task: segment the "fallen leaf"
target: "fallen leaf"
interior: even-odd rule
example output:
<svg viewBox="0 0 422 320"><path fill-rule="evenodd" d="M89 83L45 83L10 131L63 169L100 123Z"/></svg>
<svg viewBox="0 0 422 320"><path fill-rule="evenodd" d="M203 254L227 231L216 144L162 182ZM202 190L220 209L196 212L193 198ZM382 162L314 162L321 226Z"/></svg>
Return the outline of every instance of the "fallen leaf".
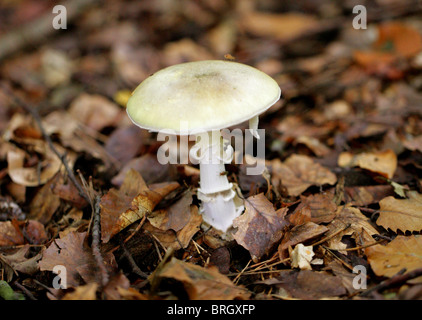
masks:
<svg viewBox="0 0 422 320"><path fill-rule="evenodd" d="M160 242L165 248L172 248L176 250L187 247L193 236L200 230L200 226L202 222L202 216L199 212L197 206L191 204L189 212L190 212L188 220L181 230L176 232L172 229L165 229L165 230L154 227L150 222L146 223L143 227L143 229L153 234Z"/></svg>
<svg viewBox="0 0 422 320"><path fill-rule="evenodd" d="M304 243L320 236L327 232L329 230L326 226L318 225L312 222L307 222L301 225L294 227L290 230L285 233L281 242L278 248L278 251L280 260L283 260L289 257L288 251L289 247L292 247L300 243Z"/></svg>
<svg viewBox="0 0 422 320"><path fill-rule="evenodd" d="M32 200L30 206L29 218L36 220L44 224L48 223L51 219L53 215L60 206L60 198L52 192L52 188L55 182L61 178L57 175L49 181L37 192L35 196Z"/></svg>
<svg viewBox="0 0 422 320"><path fill-rule="evenodd" d="M344 235L352 235L358 244L362 245L370 243L374 241L372 235L379 233L374 227L366 216L362 214L359 209L352 207L349 204L344 206L339 206L336 213L336 218L327 226L330 231L326 234L327 238L336 233L338 233L327 241L329 248L341 251L346 248L346 244L341 242ZM363 239L366 243L361 243Z"/></svg>
<svg viewBox="0 0 422 320"><path fill-rule="evenodd" d="M422 135L420 135L413 138L409 138L404 141L403 142L403 146L412 151L418 151L422 153Z"/></svg>
<svg viewBox="0 0 422 320"><path fill-rule="evenodd" d="M317 138L306 136L299 136L295 141L296 144L303 144L307 146L316 156L321 157L325 156L331 152L330 148L329 148L318 140Z"/></svg>
<svg viewBox="0 0 422 320"><path fill-rule="evenodd" d="M118 122L122 109L117 105L101 95L94 95L83 93L72 102L68 110L69 114L80 122L93 129L99 131L108 126L113 126Z"/></svg>
<svg viewBox="0 0 422 320"><path fill-rule="evenodd" d="M333 202L334 196L333 194L325 193L311 195L308 197L301 196L301 201L300 203L293 213L289 216L289 220L292 224L297 225L307 221L311 221L317 224L322 223L326 223L330 222L334 219L336 215L337 205ZM299 218L302 216L307 216L309 217L304 219Z"/></svg>
<svg viewBox="0 0 422 320"><path fill-rule="evenodd" d="M88 283L90 284L83 285L76 288L75 288L73 292L66 293L61 300L96 300L96 293L98 286L98 284L94 283Z"/></svg>
<svg viewBox="0 0 422 320"><path fill-rule="evenodd" d="M422 236L418 235L413 235L408 237L404 236L398 236L385 246L379 245L372 246L365 249L365 253L372 268L376 275L380 276L391 277L395 275L404 268L406 268L406 272L422 267ZM419 277L410 281L412 283L422 283L422 277Z"/></svg>
<svg viewBox="0 0 422 320"><path fill-rule="evenodd" d="M325 184L329 184L332 185L336 183L337 179L336 175L328 169L313 161L312 158L302 155L298 155L294 154L284 161L283 163L278 159L271 161L272 171L273 176L271 181L276 188L281 184L286 187L289 195L294 196L298 196L308 188L313 185L321 186Z"/></svg>
<svg viewBox="0 0 422 320"><path fill-rule="evenodd" d="M390 179L393 177L397 167L397 157L395 153L391 150L384 151L365 152L355 155L349 152L344 152L339 155L338 162L339 167L352 167L356 166L370 171L382 175L382 176Z"/></svg>
<svg viewBox="0 0 422 320"><path fill-rule="evenodd" d="M101 198L100 204L102 212L101 219L102 241L106 243L113 236L131 224L140 219L146 214L151 213L154 208L166 195L180 186L177 182L156 185L156 189L152 190L148 188L142 177L137 171L130 169L126 174L125 180L118 190L113 188Z"/></svg>
<svg viewBox="0 0 422 320"><path fill-rule="evenodd" d="M390 229L396 232L400 230L404 232L409 231L418 231L422 230L422 195L415 191L409 191L407 194L408 199L395 199L394 197L390 196L383 199L379 202L380 207L379 212L379 217L376 222L377 224L382 226L387 229Z"/></svg>
<svg viewBox="0 0 422 320"><path fill-rule="evenodd" d="M301 35L314 29L318 25L318 21L312 16L299 13L288 13L280 14L257 12L252 12L244 15L241 19L242 28L243 27L249 32L258 36L273 37L279 40L286 41L293 39Z"/></svg>
<svg viewBox="0 0 422 320"><path fill-rule="evenodd" d="M342 296L348 293L342 284L342 280L338 277L334 276L327 272L320 272L305 270L300 271L287 271L281 272L280 276L277 277L278 282L275 286L286 291L287 297L307 300L311 300Z"/></svg>
<svg viewBox="0 0 422 320"><path fill-rule="evenodd" d="M245 212L233 221L233 227L238 229L233 236L236 241L250 252L252 259L256 262L269 251L276 242L282 237L284 228L287 224L284 217L288 209L286 208L275 210L272 203L265 197L263 193L245 199Z"/></svg>
<svg viewBox="0 0 422 320"><path fill-rule="evenodd" d="M0 246L8 246L19 245L24 243L24 238L21 232L13 225L11 221L7 221L3 222L0 221Z"/></svg>
<svg viewBox="0 0 422 320"><path fill-rule="evenodd" d="M351 204L357 206L367 206L371 204L377 203L381 200L386 197L394 194L393 188L389 185L377 185L375 186L348 187L345 187L345 189L343 200L346 203Z"/></svg>
<svg viewBox="0 0 422 320"><path fill-rule="evenodd" d="M190 300L223 300L244 299L248 299L250 295L249 291L243 287L234 285L228 277L219 273L216 267L205 268L191 263L184 262L173 257L162 269L152 275L156 279L161 279L166 278L175 280L182 283Z"/></svg>
<svg viewBox="0 0 422 320"><path fill-rule="evenodd" d="M50 246L43 252L42 258L39 262L40 271L52 271L58 265L63 265L66 269L66 277L68 287L78 287L81 283L81 278L87 283L97 280L96 279L95 275L98 270L94 258L90 249L83 245L86 237L86 232L81 233L75 232L71 232L65 236L52 242Z"/></svg>
<svg viewBox="0 0 422 320"><path fill-rule="evenodd" d="M32 275L38 271L39 269L38 263L37 263L39 259L41 259L42 254L40 253L30 258L27 258L30 249L30 245L25 245L12 254L5 255L7 254L0 253L1 260L6 261L8 265L12 267L14 271L15 270L21 272L25 274Z"/></svg>

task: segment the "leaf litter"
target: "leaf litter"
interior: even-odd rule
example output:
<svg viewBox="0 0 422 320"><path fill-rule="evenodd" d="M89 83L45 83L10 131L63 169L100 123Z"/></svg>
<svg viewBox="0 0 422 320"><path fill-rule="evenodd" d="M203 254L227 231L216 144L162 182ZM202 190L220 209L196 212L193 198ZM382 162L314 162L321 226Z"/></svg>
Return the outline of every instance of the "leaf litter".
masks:
<svg viewBox="0 0 422 320"><path fill-rule="evenodd" d="M174 299L417 299L422 271L421 252L422 134L421 91L422 48L420 14L411 0L402 1L399 11L388 1L368 5L368 13L377 10L367 30L353 30L350 5L323 0L319 11L309 0L291 4L274 1L199 1L194 3L186 0L169 3L165 1L128 6L121 1L103 4L76 2L70 18L78 20L65 39L39 27L34 35L24 17L30 16L41 23L52 16L50 8L32 1L7 2L0 10L5 22L1 22L0 87L0 298L4 299L123 300ZM260 176L246 176L244 165L227 165L228 180L239 183L246 210L235 220L233 232L225 236L203 224L196 192L200 175L196 164L160 165L155 154L161 144L153 133L135 127L127 117L124 107L133 89L149 75L171 64L210 59L227 59L249 64L271 75L279 83L284 99L261 116L260 126L266 130L266 171ZM67 288L54 288L55 266L64 266L67 271ZM355 266L365 267L368 289L354 286ZM101 19L107 18L107 28L101 29Z"/></svg>

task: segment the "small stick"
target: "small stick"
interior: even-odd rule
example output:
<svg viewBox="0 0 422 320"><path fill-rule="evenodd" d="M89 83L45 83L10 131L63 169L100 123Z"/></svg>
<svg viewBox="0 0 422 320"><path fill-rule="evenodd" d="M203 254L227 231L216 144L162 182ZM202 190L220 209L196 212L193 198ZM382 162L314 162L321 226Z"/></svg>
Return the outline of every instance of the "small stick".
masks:
<svg viewBox="0 0 422 320"><path fill-rule="evenodd" d="M140 269L134 260L132 256L128 250L123 242L124 241L121 241L120 246L122 248L124 256L126 257L130 264L133 270L133 272L142 278L147 279L148 277L148 275Z"/></svg>
<svg viewBox="0 0 422 320"><path fill-rule="evenodd" d="M100 202L100 196L97 195L95 200L94 215L92 233L92 250L95 260L100 271L101 277L101 283L103 287L108 283L109 279L109 275L102 256L100 249L100 240L101 236L100 223L101 218L100 216L101 212L101 208L99 204Z"/></svg>
<svg viewBox="0 0 422 320"><path fill-rule="evenodd" d="M395 275L389 279L384 281L377 285L367 290L360 294L362 296L368 296L369 294L385 290L386 289L399 286L405 283L410 280L414 279L420 276L422 276L422 268L418 268L413 270L406 273L406 269L401 270Z"/></svg>
<svg viewBox="0 0 422 320"><path fill-rule="evenodd" d="M351 225L352 224L347 224L344 228L337 231L330 235L315 243L314 243L310 245L315 246L323 243L329 240L337 235L342 232L348 229Z"/></svg>

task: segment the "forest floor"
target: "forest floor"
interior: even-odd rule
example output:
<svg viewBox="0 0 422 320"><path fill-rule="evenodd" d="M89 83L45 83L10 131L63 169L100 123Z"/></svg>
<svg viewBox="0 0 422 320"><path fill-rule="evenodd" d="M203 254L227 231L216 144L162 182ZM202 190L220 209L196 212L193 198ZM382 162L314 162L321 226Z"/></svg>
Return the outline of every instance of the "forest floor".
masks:
<svg viewBox="0 0 422 320"><path fill-rule="evenodd" d="M0 13L0 299L52 300L96 300L234 299L251 300L310 299L398 299L422 299L422 75L422 7L420 1L359 1L367 11L353 12L354 1L308 0L289 2L270 0L91 1L75 0L66 2L66 20L55 19L62 11L53 11L55 1L20 0L2 2ZM273 77L281 87L282 99L260 116L259 128L265 129L265 172L260 175L247 175L247 164L226 165L228 181L238 184L246 209L227 236L203 224L196 195L200 171L194 163L161 165L156 158L161 143L155 134L136 127L127 116L125 106L132 91L148 76L165 67L184 62L225 58L253 66ZM54 28L53 22L67 24L65 29Z"/></svg>

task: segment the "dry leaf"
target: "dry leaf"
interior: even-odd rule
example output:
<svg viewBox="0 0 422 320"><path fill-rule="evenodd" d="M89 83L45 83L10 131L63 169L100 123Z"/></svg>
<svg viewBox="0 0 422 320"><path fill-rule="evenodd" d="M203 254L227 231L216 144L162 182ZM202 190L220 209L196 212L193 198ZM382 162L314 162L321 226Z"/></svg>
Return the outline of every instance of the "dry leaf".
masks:
<svg viewBox="0 0 422 320"><path fill-rule="evenodd" d="M278 252L279 254L280 260L284 260L289 256L288 251L289 247L292 247L300 243L304 243L305 242L316 238L322 235L329 230L326 226L318 225L312 222L306 222L305 224L297 226L286 232L278 248Z"/></svg>
<svg viewBox="0 0 422 320"><path fill-rule="evenodd" d="M100 95L92 95L83 93L72 102L69 108L69 114L71 115L80 122L97 131L101 131L104 127L115 125L118 121L122 110L119 106Z"/></svg>
<svg viewBox="0 0 422 320"><path fill-rule="evenodd" d="M3 222L0 221L0 246L8 246L19 245L24 243L24 238L22 234L19 229L13 225L11 221L7 221Z"/></svg>
<svg viewBox="0 0 422 320"><path fill-rule="evenodd" d="M321 157L325 156L331 152L330 148L329 148L318 140L317 138L313 137L303 136L299 136L295 141L296 144L303 144L307 146L316 156Z"/></svg>
<svg viewBox="0 0 422 320"><path fill-rule="evenodd" d="M379 233L372 225L367 217L360 212L360 210L349 205L339 206L336 214L336 218L327 226L330 231L325 235L329 238L331 234L338 233L333 237L326 241L331 249L342 250L346 248L346 244L341 242L343 236L348 235L352 235L358 244L362 245L370 243L374 241L372 235ZM361 243L362 239L366 243Z"/></svg>
<svg viewBox="0 0 422 320"><path fill-rule="evenodd" d="M244 299L248 299L250 295L247 289L234 285L228 277L219 273L217 267L211 267L206 269L200 266L181 261L173 257L159 272L153 274L154 278L158 279L166 278L173 279L182 283L188 295L190 300L223 300Z"/></svg>
<svg viewBox="0 0 422 320"><path fill-rule="evenodd" d="M32 275L39 270L38 261L41 258L42 254L40 253L30 258L26 257L30 249L30 245L25 245L12 254L5 255L7 254L0 253L1 260L6 261L8 265L12 267L15 270L21 272L25 274Z"/></svg>
<svg viewBox="0 0 422 320"><path fill-rule="evenodd" d="M404 141L403 142L403 146L410 150L414 151L418 151L422 153L422 135L420 135L411 139L407 139Z"/></svg>
<svg viewBox="0 0 422 320"><path fill-rule="evenodd" d="M55 183L61 179L60 175L56 175L54 178L49 181L37 192L35 196L32 200L30 205L30 209L29 218L36 220L44 224L48 223L51 219L53 215L60 206L60 198L52 192L52 188Z"/></svg>
<svg viewBox="0 0 422 320"><path fill-rule="evenodd" d="M391 179L394 175L395 171L397 167L397 157L395 153L391 150L384 151L366 152L355 155L349 152L344 152L339 155L338 162L339 167L352 167L356 166L379 174L387 178Z"/></svg>
<svg viewBox="0 0 422 320"><path fill-rule="evenodd" d="M127 173L124 181L121 187L117 190L113 188L101 198L100 204L102 212L101 218L102 242L108 242L110 238L131 224L140 219L147 213L151 213L154 208L166 195L180 186L177 182L169 183L165 183L157 185L155 190L149 189L139 173L131 168Z"/></svg>
<svg viewBox="0 0 422 320"><path fill-rule="evenodd" d="M327 223L332 221L336 215L337 205L333 201L334 195L327 193L322 193L320 194L311 195L308 197L301 196L301 202L295 210L289 217L289 220L292 224L297 225L307 221L311 221L317 224L322 223ZM304 216L308 218L300 218Z"/></svg>
<svg viewBox="0 0 422 320"><path fill-rule="evenodd" d="M98 284L94 283L90 283L85 285L75 288L73 292L67 293L65 294L61 300L96 300L96 293L98 286Z"/></svg>
<svg viewBox="0 0 422 320"><path fill-rule="evenodd" d="M284 217L288 209L286 208L275 210L272 203L262 193L248 198L244 201L246 210L243 214L234 220L233 227L238 229L233 236L236 241L250 252L252 259L256 262L269 251L272 247L283 235L282 231L287 224Z"/></svg>
<svg viewBox="0 0 422 320"><path fill-rule="evenodd" d="M193 236L200 230L200 226L202 222L202 216L199 212L197 206L191 204L190 208L190 212L188 220L182 229L177 232L167 229L163 230L155 227L150 223L146 223L143 227L143 229L153 234L160 242L165 248L172 248L176 250L187 247Z"/></svg>
<svg viewBox="0 0 422 320"><path fill-rule="evenodd" d="M84 241L86 236L86 232L80 233L72 232L60 239L56 239L43 253L42 259L39 262L40 271L53 271L54 267L58 265L62 265L66 267L67 277L67 285L71 287L79 287L81 278L88 283L95 280L95 274L97 267L90 249L84 246Z"/></svg>
<svg viewBox="0 0 422 320"><path fill-rule="evenodd" d="M422 230L422 195L415 191L407 192L408 199L395 199L394 197L390 196L383 199L379 202L380 208L379 212L380 214L376 222L377 224L382 226L387 229L390 229L394 231L401 230L402 232L409 231L418 231Z"/></svg>
<svg viewBox="0 0 422 320"><path fill-rule="evenodd" d="M298 13L291 13L279 14L256 12L252 12L243 16L241 20L242 26L249 32L259 36L272 37L284 41L288 41L314 29L318 24L317 20L312 16Z"/></svg>
<svg viewBox="0 0 422 320"><path fill-rule="evenodd" d="M422 267L422 236L418 235L413 235L408 237L404 236L398 236L385 246L381 245L376 245L365 249L365 253L372 268L376 275L380 276L391 277L395 275L405 267L407 272ZM422 277L419 277L410 281L413 283L422 283Z"/></svg>
<svg viewBox="0 0 422 320"><path fill-rule="evenodd" d="M337 179L336 175L328 169L313 161L312 158L302 155L298 155L294 154L287 159L283 163L278 159L271 161L273 178L272 176L272 182L275 187L279 186L281 184L286 187L289 195L294 196L298 196L308 188L313 185L321 186L325 184L329 184L332 185L336 183Z"/></svg>
<svg viewBox="0 0 422 320"><path fill-rule="evenodd" d="M394 189L389 185L377 185L375 186L349 187L345 187L343 201L346 203L351 204L357 206L366 206L371 204L378 203L382 199L387 196L394 195Z"/></svg>
<svg viewBox="0 0 422 320"><path fill-rule="evenodd" d="M13 182L22 185L32 187L44 184L54 176L60 169L62 165L61 159L59 159L47 145L47 144L43 142L41 151L45 158L36 166L32 167L26 167L25 164L26 152L20 149L16 148L13 150L9 150L7 154L8 169L8 173ZM56 144L55 147L61 154L64 154L64 149L60 146ZM72 166L72 160L71 162L68 156L68 162L71 168Z"/></svg>

